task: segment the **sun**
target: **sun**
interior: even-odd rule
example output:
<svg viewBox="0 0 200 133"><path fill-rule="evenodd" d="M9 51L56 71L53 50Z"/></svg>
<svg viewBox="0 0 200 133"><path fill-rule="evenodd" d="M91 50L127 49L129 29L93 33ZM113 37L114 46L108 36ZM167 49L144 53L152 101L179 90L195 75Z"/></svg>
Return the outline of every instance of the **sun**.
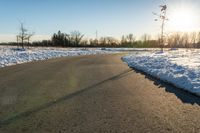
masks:
<svg viewBox="0 0 200 133"><path fill-rule="evenodd" d="M185 9L178 9L176 10L172 13L171 14L169 18L169 23L171 30L176 31L184 32L188 32L196 30L198 24L197 23L196 14L195 16L195 11L191 10L193 9L189 9L183 8Z"/></svg>

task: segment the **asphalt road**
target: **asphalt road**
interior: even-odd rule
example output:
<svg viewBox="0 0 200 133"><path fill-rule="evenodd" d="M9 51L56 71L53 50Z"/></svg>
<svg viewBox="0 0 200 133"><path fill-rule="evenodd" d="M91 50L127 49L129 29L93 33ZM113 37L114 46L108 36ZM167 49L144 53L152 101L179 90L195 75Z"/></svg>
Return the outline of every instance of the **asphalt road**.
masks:
<svg viewBox="0 0 200 133"><path fill-rule="evenodd" d="M121 61L121 55L96 55L94 56L87 56L53 59L46 61L42 61L1 68L0 71L0 133L74 133L72 132L81 133L130 133L134 132L143 133L150 132L154 133L161 132L165 133L170 132L184 132L188 133L195 132L200 132L200 98L192 95L145 75L140 72L130 69L126 64Z"/></svg>

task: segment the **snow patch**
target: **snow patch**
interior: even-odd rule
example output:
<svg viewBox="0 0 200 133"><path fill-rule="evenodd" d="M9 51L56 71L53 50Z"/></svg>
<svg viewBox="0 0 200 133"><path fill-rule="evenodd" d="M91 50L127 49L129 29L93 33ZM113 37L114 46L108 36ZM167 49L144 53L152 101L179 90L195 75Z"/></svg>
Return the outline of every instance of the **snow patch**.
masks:
<svg viewBox="0 0 200 133"><path fill-rule="evenodd" d="M173 50L162 52L141 52L133 53L129 55L122 58L130 67L135 68L162 80L170 83L178 87L200 96L200 50L196 49L188 50L183 49L177 50L173 49Z"/></svg>
<svg viewBox="0 0 200 133"><path fill-rule="evenodd" d="M116 51L112 51L102 50L99 48L93 48L89 49L83 48L48 48L40 47L34 48L34 47L27 49L18 48L13 46L0 46L0 67L2 67L19 64L34 61L45 60L53 58L63 57L72 56L88 55L99 54L106 54L117 53Z"/></svg>

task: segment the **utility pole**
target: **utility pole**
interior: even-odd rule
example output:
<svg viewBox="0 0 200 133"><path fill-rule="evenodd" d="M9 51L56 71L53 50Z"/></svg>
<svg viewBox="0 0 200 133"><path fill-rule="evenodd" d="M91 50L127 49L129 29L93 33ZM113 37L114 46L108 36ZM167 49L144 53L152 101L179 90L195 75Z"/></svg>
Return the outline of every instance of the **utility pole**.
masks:
<svg viewBox="0 0 200 133"><path fill-rule="evenodd" d="M98 31L96 29L96 40L98 40Z"/></svg>
<svg viewBox="0 0 200 133"><path fill-rule="evenodd" d="M96 37L95 42L97 46L99 42L98 41L98 31L96 29L95 35L96 33Z"/></svg>
<svg viewBox="0 0 200 133"><path fill-rule="evenodd" d="M19 49L19 36L17 34L16 38L17 36L17 46Z"/></svg>
<svg viewBox="0 0 200 133"><path fill-rule="evenodd" d="M162 23L161 26L161 39L160 46L161 44L161 49L163 52L164 44L164 33L165 21L167 21L168 20L166 16L167 9L167 5L162 5L158 6L161 8L161 13L157 14L158 13L153 13L154 15L158 17L159 18L154 20L157 21L160 19Z"/></svg>

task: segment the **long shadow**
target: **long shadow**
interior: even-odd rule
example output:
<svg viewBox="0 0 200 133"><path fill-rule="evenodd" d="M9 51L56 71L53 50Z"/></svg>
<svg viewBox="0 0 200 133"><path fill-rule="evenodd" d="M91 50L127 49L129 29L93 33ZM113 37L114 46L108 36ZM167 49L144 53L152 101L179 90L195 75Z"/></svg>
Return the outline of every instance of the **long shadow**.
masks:
<svg viewBox="0 0 200 133"><path fill-rule="evenodd" d="M164 90L169 93L173 93L178 98L183 102L181 103L189 104L193 105L196 104L200 105L200 97L196 95L184 90L180 88L175 87L173 84L167 83L158 79L159 78L156 78L144 72L134 68L133 70L137 73L139 73L146 76L144 77L154 82L154 85L158 86L160 88L166 89Z"/></svg>
<svg viewBox="0 0 200 133"><path fill-rule="evenodd" d="M128 69L112 77L106 79L102 81L87 87L73 93L62 97L57 99L54 101L49 102L44 104L37 107L32 108L26 111L13 115L2 120L0 120L0 127L7 125L8 125L13 122L19 119L21 119L30 115L37 112L50 107L57 104L62 102L66 100L72 99L72 98L77 96L87 91L94 89L96 87L101 85L105 83L113 80L117 80L126 76L130 74L131 71L133 71L132 69Z"/></svg>

